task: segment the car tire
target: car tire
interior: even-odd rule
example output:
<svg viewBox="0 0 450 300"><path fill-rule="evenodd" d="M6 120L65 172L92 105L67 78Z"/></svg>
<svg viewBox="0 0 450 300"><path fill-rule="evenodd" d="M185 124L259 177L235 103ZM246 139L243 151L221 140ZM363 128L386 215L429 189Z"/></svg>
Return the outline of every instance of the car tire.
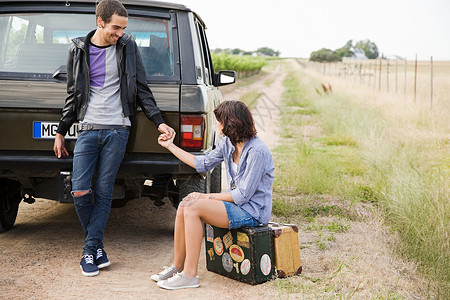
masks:
<svg viewBox="0 0 450 300"><path fill-rule="evenodd" d="M21 187L20 183L16 181L5 179L0 179L0 232L7 231L13 227L16 219L20 202L22 198L20 193Z"/></svg>
<svg viewBox="0 0 450 300"><path fill-rule="evenodd" d="M217 166L216 166L212 172L211 171L210 180L210 188L209 192L212 193L220 193L222 190L222 184L221 180L222 176L222 166L221 164Z"/></svg>
<svg viewBox="0 0 450 300"><path fill-rule="evenodd" d="M177 180L178 196L179 197L176 197L170 198L173 206L177 209L179 204L187 195L194 192L205 193L206 191L206 179L202 177L199 175L192 175L191 177L185 180Z"/></svg>
<svg viewBox="0 0 450 300"><path fill-rule="evenodd" d="M175 190L179 193L169 193L169 199L172 204L177 209L179 204L187 195L194 192L205 193L221 193L221 165L214 168L207 176L206 178L196 174L191 176L187 179L183 180L177 180L176 183ZM174 189L169 186L169 191Z"/></svg>

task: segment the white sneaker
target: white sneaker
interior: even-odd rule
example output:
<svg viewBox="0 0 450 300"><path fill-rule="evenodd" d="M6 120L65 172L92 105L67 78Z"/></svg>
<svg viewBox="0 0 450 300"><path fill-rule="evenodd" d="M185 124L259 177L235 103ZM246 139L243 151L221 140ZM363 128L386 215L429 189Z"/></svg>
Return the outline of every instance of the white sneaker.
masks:
<svg viewBox="0 0 450 300"><path fill-rule="evenodd" d="M164 266L164 270L161 272L157 274L152 275L151 278L153 280L157 282L162 281L160 280L165 280L171 277L175 274L179 272L179 270L172 264L170 267Z"/></svg>
<svg viewBox="0 0 450 300"><path fill-rule="evenodd" d="M199 287L199 278L198 276L191 278L187 278L183 272L180 273L177 273L169 279L160 281L156 284L160 287L166 289L172 290L188 288L195 288Z"/></svg>

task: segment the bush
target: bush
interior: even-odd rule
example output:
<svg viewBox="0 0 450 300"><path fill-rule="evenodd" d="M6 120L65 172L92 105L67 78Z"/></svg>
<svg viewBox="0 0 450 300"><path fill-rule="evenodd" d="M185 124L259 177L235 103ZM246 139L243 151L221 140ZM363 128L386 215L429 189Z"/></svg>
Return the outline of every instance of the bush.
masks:
<svg viewBox="0 0 450 300"><path fill-rule="evenodd" d="M323 48L321 50L315 51L311 53L310 58L311 61L324 62L330 62L341 61L342 59L337 53L329 49Z"/></svg>

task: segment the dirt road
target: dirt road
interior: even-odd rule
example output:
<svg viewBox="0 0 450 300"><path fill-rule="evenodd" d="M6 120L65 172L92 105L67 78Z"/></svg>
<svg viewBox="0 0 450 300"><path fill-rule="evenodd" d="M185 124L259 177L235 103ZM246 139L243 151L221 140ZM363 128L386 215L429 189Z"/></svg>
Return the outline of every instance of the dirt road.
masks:
<svg viewBox="0 0 450 300"><path fill-rule="evenodd" d="M302 245L303 275L284 282L297 286L292 290L282 289L275 281L253 286L235 281L207 271L205 265L205 253L203 248L199 266L200 288L180 291L168 291L160 289L150 278L151 274L159 271L163 265L170 265L173 251L173 224L175 211L169 203L162 207L155 207L152 201L142 198L129 202L125 207L112 210L105 235L105 248L111 260L111 267L102 270L97 277L88 278L81 275L79 265L83 236L73 205L38 199L34 205L21 204L15 228L0 235L0 299L162 299L271 299L278 298L289 299L316 298L314 284L322 297L329 298L336 296L336 290L342 290L341 297L371 298L375 295L388 296L391 290L408 298L420 298L423 283L412 265L404 263L391 255L390 245L394 238L375 216L363 222L354 222L347 233L338 234L335 241L326 251L317 249L315 233L304 231L300 223L300 240ZM257 90L262 93L254 113L260 137L272 148L278 141L277 126L279 115L278 107L283 90L282 81L286 73L284 66L269 69L253 84L226 90L225 99L238 99L248 91ZM331 289L321 288L325 280L338 288ZM341 262L340 272L336 273L336 260ZM298 67L294 61L290 61L293 67Z"/></svg>
<svg viewBox="0 0 450 300"><path fill-rule="evenodd" d="M32 205L21 203L15 229L0 235L0 299L65 299L69 298L102 299L108 298L121 299L158 299L162 298L201 299L269 298L275 297L276 291L270 283L253 287L215 274L207 271L205 265L205 255L203 250L200 260L199 274L202 288L182 291L166 291L161 289L150 279L150 275L160 271L161 267L171 263L173 250L173 223L175 216L175 209L168 203L162 207L155 207L151 200L143 198L131 201L123 208L113 209L105 233L105 248L111 260L111 266L101 271L98 277L87 278L82 276L79 266L83 236L73 205L39 199ZM266 87L267 91L273 99L280 99L281 90L271 91ZM273 127L267 126L264 130L259 130L262 135L271 134ZM277 72L270 72L267 77L275 77Z"/></svg>

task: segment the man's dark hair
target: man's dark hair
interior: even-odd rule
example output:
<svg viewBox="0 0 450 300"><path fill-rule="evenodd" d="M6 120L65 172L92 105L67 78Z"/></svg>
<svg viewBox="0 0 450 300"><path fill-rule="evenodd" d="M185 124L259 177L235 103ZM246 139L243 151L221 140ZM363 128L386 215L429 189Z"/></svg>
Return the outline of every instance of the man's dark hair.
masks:
<svg viewBox="0 0 450 300"><path fill-rule="evenodd" d="M218 122L220 122L223 126L222 133L229 138L232 144L235 145L239 143L255 137L257 132L252 115L249 109L243 102L239 101L224 101L215 108L214 113Z"/></svg>
<svg viewBox="0 0 450 300"><path fill-rule="evenodd" d="M116 0L103 0L97 5L96 10L96 18L101 17L101 18L105 23L109 23L111 21L111 17L115 14L122 17L127 17L128 19L128 13L126 9L120 1Z"/></svg>

